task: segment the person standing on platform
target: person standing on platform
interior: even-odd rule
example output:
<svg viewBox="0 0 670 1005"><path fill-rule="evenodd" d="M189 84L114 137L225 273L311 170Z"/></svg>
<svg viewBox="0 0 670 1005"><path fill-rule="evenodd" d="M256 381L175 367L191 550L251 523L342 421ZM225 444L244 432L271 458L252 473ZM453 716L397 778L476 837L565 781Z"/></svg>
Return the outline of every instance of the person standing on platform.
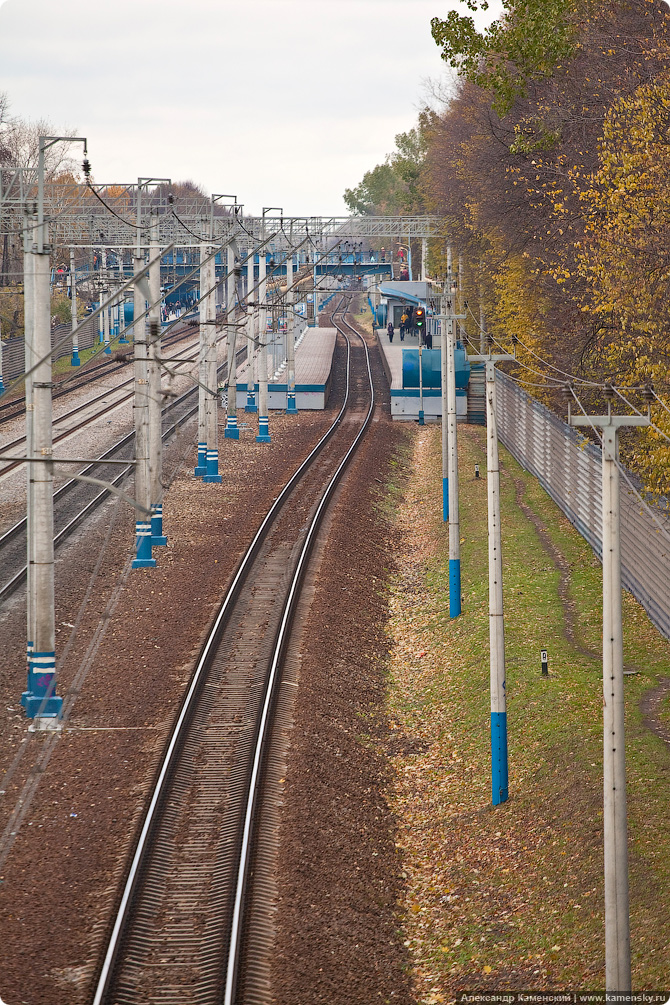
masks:
<svg viewBox="0 0 670 1005"><path fill-rule="evenodd" d="M392 343L393 342L394 330L394 326L392 322L389 322L387 326L387 331L389 339L389 342Z"/></svg>
<svg viewBox="0 0 670 1005"><path fill-rule="evenodd" d="M405 333L407 325L408 317L404 311L401 317L400 328L400 340L404 342Z"/></svg>

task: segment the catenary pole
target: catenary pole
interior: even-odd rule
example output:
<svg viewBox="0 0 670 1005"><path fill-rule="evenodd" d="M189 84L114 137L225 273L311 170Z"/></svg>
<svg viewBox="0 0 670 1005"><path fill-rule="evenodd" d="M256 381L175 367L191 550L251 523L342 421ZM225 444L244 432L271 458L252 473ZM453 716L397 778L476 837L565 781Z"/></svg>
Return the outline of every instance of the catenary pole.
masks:
<svg viewBox="0 0 670 1005"><path fill-rule="evenodd" d="M207 444L206 398L207 374L207 301L203 299L206 290L207 270L206 260L209 253L209 245L204 242L200 244L199 304L199 346L198 369L198 430L197 459L194 475L202 478L206 473Z"/></svg>
<svg viewBox="0 0 670 1005"><path fill-rule="evenodd" d="M79 349L77 327L77 293L76 276L75 251L72 247L70 250L70 284L71 306L72 344L71 366L76 367L81 365L79 353Z"/></svg>
<svg viewBox="0 0 670 1005"><path fill-rule="evenodd" d="M492 354L468 356L470 362L484 362L486 383L487 490L488 504L489 609L490 673L492 787L492 805L498 805L508 800L508 762L504 622L499 458L497 428L495 370L496 363L515 360L512 354Z"/></svg>
<svg viewBox="0 0 670 1005"><path fill-rule="evenodd" d="M151 526L152 546L162 546L167 544L167 538L163 532L162 443L162 378L161 368L160 269L159 220L157 215L152 213L150 220L150 252L149 289L150 297L149 330L149 447L151 495Z"/></svg>
<svg viewBox="0 0 670 1005"><path fill-rule="evenodd" d="M508 759L503 595L499 459L496 412L495 362L488 358L486 364L487 481L488 515L489 596L490 670L492 782L492 803L497 805L508 800Z"/></svg>
<svg viewBox="0 0 670 1005"><path fill-rule="evenodd" d="M135 436L135 499L146 511L136 520L136 556L132 563L132 568L154 568L157 561L152 557L151 506L151 495L149 433L149 360L147 330L148 322L143 315L146 308L146 281L136 281L134 289L134 312L133 331L134 353L134 414ZM136 277L144 267L144 257L142 253L141 240L138 232L138 247L134 262L134 270Z"/></svg>
<svg viewBox="0 0 670 1005"><path fill-rule="evenodd" d="M295 384L295 325L294 304L295 298L293 290L293 252L291 251L286 260L286 275L287 289L285 309L286 317L286 348L287 370L287 405L286 410L287 414L297 414L298 410L297 406Z"/></svg>
<svg viewBox="0 0 670 1005"><path fill-rule="evenodd" d="M62 698L56 696L53 512L53 463L34 463L32 467L33 498L32 543L28 545L28 556L33 562L33 594L34 646L28 668L28 686L21 699L28 717L35 719L36 726L49 728L57 719L62 709ZM33 406L33 452L29 455L47 459L52 456L52 375L50 317L50 263L47 227L44 223L38 230L37 243L33 248L33 302L32 331L26 331L27 341L30 340L33 360L42 360L33 373L32 390Z"/></svg>
<svg viewBox="0 0 670 1005"><path fill-rule="evenodd" d="M259 331L258 336L259 344L257 365L259 390L258 403L258 413L259 431L255 441L270 443L268 408L268 367L267 344L266 269L266 252L262 249L259 259L259 281L258 300L260 305L259 312Z"/></svg>
<svg viewBox="0 0 670 1005"><path fill-rule="evenodd" d="M643 416L613 415L611 411L612 388L606 385L607 415L569 416L570 425L596 427L602 429L602 551L603 573L603 761L605 921L606 994L627 996L631 995L631 966L630 945L624 714L625 710L623 654L618 433L623 426L649 426L650 418Z"/></svg>
<svg viewBox="0 0 670 1005"><path fill-rule="evenodd" d="M247 397L244 412L251 413L257 412L256 393L255 388L256 380L255 375L256 345L255 339L256 313L253 307L249 307L246 330L247 344ZM247 266L247 284L246 295L248 298L255 285L254 262L254 250L252 246L248 251Z"/></svg>
<svg viewBox="0 0 670 1005"><path fill-rule="evenodd" d="M35 239L34 227L35 217L26 210L24 216L23 247L24 291L24 333L25 371L27 375L25 381L26 416L25 421L26 447L26 456L30 457L34 456L33 418L34 413L33 386L34 375L31 370L38 358L34 352L34 316L33 275L34 257L32 253L32 246ZM29 672L35 640L34 601L35 586L34 581L34 498L33 465L29 461L26 465L26 475L27 509L26 516L27 538L27 598L26 623L27 635L27 664Z"/></svg>
<svg viewBox="0 0 670 1005"><path fill-rule="evenodd" d="M239 257L237 247L234 243L226 248L226 269L228 277L226 291L226 320L228 324L228 381L227 418L224 437L228 439L239 440L239 433L237 415L237 363L236 359L237 345L236 309L236 279L235 264Z"/></svg>
<svg viewBox="0 0 670 1005"><path fill-rule="evenodd" d="M448 438L449 550L449 603L450 617L454 618L461 614L460 526L459 511L458 455L457 450L457 412L455 374L455 358L454 315L452 301L448 301L450 316L447 323L447 350L446 354L447 384L447 434Z"/></svg>
<svg viewBox="0 0 670 1005"><path fill-rule="evenodd" d="M223 481L219 473L218 444L218 406L217 383L217 365L215 267L215 258L211 257L204 267L203 285L207 292L202 305L204 309L206 346L205 375L205 409L207 450L206 459L206 472L203 478L203 482L216 484Z"/></svg>

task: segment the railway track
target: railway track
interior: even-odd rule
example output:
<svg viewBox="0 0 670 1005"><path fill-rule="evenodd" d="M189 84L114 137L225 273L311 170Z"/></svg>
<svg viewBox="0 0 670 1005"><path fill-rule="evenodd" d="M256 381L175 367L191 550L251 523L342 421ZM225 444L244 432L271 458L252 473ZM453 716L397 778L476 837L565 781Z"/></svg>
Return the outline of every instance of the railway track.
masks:
<svg viewBox="0 0 670 1005"><path fill-rule="evenodd" d="M54 494L54 544L56 549L77 529L84 520L110 496L109 489L96 487L73 478L64 483ZM20 587L26 578L26 519L22 518L0 536L0 602L8 597ZM106 465L99 460L133 460L135 432L131 431L110 447L96 462L82 468L79 474L93 476L117 486L132 472L133 466ZM197 385L168 403L163 409L162 438L166 443L185 422L198 413ZM219 377L225 377L228 366L225 362L218 370ZM247 356L244 348L237 354L239 363Z"/></svg>
<svg viewBox="0 0 670 1005"><path fill-rule="evenodd" d="M85 364L79 372L55 381L52 396L53 400L65 396L82 387L107 377L115 373L126 365L111 358L95 365ZM11 398L4 402L0 400L0 425L25 415L25 396ZM176 345L180 342L192 337L196 333L193 325L186 325L172 335L167 337L163 343L164 348ZM129 344L127 348L131 352L133 344Z"/></svg>
<svg viewBox="0 0 670 1005"><path fill-rule="evenodd" d="M132 857L94 992L93 1005L154 1005L239 1005L268 1001L266 961L271 937L265 878L272 869L272 852L259 838L259 818L267 822L265 775L275 756L268 743L276 702L282 707L294 682L283 677L284 662L291 652L292 621L313 545L340 478L371 421L375 403L368 350L364 340L344 319L334 322L347 341L347 376L344 403L329 430L288 482L272 506L240 564L204 646L160 766ZM346 313L345 298L332 313Z"/></svg>

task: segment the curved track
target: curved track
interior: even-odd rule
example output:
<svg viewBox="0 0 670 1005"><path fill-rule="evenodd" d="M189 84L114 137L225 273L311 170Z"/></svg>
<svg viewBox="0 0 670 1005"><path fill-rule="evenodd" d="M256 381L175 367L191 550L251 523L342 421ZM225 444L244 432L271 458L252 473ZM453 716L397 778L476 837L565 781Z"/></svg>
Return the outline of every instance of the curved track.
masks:
<svg viewBox="0 0 670 1005"><path fill-rule="evenodd" d="M263 1000L262 978L257 978L259 946L248 947L250 924L246 909L255 899L253 884L260 855L255 827L268 755L268 733L278 689L282 686L282 662L290 641L292 619L314 542L338 482L373 417L374 395L367 344L351 326L336 322L347 343L347 377L344 403L332 426L281 491L241 562L202 651L160 768L123 889L92 1005L123 1005L137 1002L182 1005L224 1005ZM352 343L345 327L357 336Z"/></svg>

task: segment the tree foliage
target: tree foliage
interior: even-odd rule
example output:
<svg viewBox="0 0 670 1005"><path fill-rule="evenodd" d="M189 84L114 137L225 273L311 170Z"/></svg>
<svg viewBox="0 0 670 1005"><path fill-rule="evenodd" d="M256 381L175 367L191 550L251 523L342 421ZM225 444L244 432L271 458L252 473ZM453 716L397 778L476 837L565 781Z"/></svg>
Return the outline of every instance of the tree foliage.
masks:
<svg viewBox="0 0 670 1005"><path fill-rule="evenodd" d="M345 190L344 201L352 213L359 215L401 215L409 213L419 213L424 211L424 199L422 189L422 172L430 140L431 131L436 118L435 113L426 108L420 113L417 126L406 132L397 134L395 138L396 147L393 153L387 156L384 162L364 174L362 181L354 188Z"/></svg>

